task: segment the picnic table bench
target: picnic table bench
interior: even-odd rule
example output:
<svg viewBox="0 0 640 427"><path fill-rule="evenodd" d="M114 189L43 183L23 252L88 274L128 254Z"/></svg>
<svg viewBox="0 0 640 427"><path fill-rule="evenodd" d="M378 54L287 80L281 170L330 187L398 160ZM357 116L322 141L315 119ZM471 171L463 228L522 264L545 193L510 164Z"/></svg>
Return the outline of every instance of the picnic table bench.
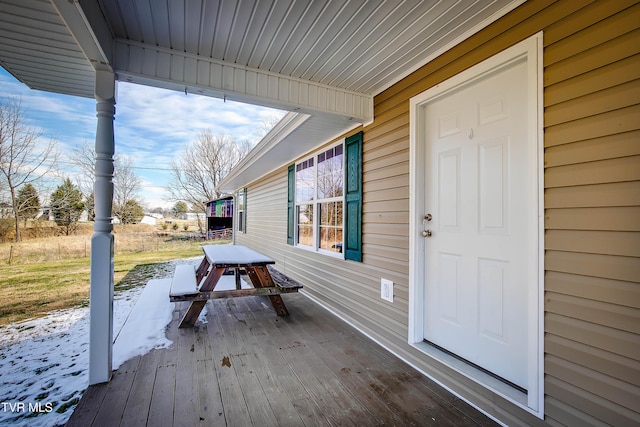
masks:
<svg viewBox="0 0 640 427"><path fill-rule="evenodd" d="M208 245L203 247L204 257L196 270L193 265L177 265L173 276L169 298L171 302L190 301L190 305L179 326L180 328L193 327L200 313L209 299L264 295L268 297L277 315L282 316L289 314L280 294L296 292L303 287L295 282L285 281L275 282L267 266L275 264L273 260L249 248L238 245ZM235 273L236 281L236 289L226 290L214 290L224 273L230 270ZM240 281L241 270L245 271L250 280L253 287L249 288L242 288Z"/></svg>

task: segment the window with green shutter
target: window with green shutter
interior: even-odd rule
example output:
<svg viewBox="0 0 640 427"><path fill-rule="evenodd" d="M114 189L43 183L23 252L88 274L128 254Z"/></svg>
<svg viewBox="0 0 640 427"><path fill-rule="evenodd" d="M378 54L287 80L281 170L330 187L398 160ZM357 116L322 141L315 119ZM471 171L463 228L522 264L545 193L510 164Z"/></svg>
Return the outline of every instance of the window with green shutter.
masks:
<svg viewBox="0 0 640 427"><path fill-rule="evenodd" d="M323 149L288 168L287 243L323 253L356 261L362 261L362 165L362 132L346 139L345 143Z"/></svg>

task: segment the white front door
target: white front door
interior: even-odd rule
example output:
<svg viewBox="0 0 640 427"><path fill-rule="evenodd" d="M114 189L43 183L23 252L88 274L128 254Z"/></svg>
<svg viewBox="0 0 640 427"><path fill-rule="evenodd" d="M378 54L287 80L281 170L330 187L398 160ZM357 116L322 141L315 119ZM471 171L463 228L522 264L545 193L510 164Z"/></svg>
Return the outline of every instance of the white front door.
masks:
<svg viewBox="0 0 640 427"><path fill-rule="evenodd" d="M530 195L531 180L535 180L535 151L528 147L527 77L526 60L509 65L478 80L465 83L428 103L422 111L424 124L425 164L425 214L424 227L431 235L425 237L424 277L425 281L424 339L463 359L524 389L528 389L528 291L538 282L534 274L538 260L531 256L537 245L532 236L531 214L536 212L535 196Z"/></svg>

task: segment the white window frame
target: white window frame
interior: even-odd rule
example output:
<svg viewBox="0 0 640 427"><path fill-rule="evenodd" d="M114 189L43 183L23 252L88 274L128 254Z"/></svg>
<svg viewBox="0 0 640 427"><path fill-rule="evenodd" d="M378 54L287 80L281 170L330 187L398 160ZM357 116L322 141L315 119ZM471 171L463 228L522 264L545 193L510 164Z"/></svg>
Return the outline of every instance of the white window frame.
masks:
<svg viewBox="0 0 640 427"><path fill-rule="evenodd" d="M295 163L294 172L294 247L338 258L344 259L345 219L345 214L344 210L345 202L345 158L344 143L340 142L323 148ZM339 146L342 146L342 196L320 199L317 198L318 186L318 159L319 155ZM342 216L341 220L342 228L342 251L338 252L328 250L320 248L320 205L329 202L342 202ZM297 197L298 182L297 167L301 164L313 158L313 195L311 200L300 202ZM313 233L312 246L306 245L299 242L299 222L298 209L300 205L312 204L313 208L312 233Z"/></svg>

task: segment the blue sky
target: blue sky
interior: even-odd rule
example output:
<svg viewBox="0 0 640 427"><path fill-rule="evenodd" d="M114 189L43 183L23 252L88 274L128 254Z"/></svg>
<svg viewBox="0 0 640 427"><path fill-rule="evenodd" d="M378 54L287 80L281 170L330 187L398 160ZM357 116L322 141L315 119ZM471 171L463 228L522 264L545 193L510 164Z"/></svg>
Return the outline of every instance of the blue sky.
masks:
<svg viewBox="0 0 640 427"><path fill-rule="evenodd" d="M168 169L172 158L184 149L185 145L197 139L201 131L208 128L215 134L231 135L239 141L246 140L256 143L259 139L258 130L262 121L271 117L283 115L282 111L213 98L119 82L117 89L115 132L116 152L130 158L137 174L144 181L140 195L147 208L172 206L174 202L166 200L167 196L165 189L171 175L162 169ZM61 153L66 153L88 141L93 146L95 138L96 121L94 100L33 90L18 81L0 66L0 85L2 97L16 97L20 99L29 124L41 128L43 137L47 141L52 138L56 140ZM64 163L68 159L62 154L61 167L72 167ZM72 170L68 168L67 173L72 174Z"/></svg>

